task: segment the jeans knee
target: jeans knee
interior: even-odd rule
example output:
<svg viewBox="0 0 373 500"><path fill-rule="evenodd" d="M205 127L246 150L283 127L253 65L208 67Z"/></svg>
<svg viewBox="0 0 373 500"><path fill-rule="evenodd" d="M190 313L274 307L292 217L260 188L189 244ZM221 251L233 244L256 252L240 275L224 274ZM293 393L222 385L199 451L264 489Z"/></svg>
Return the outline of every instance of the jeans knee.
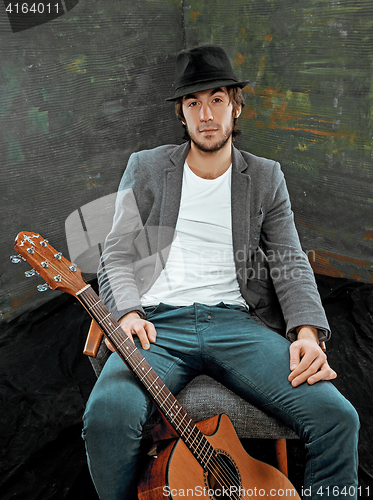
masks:
<svg viewBox="0 0 373 500"><path fill-rule="evenodd" d="M101 436L110 436L124 440L128 438L133 439L137 439L141 438L142 428L147 419L149 411L149 405L145 404L134 404L134 400L126 402L125 398L110 397L110 395L102 394L92 394L88 401L86 409L83 418L83 438L86 440L92 437L96 440Z"/></svg>
<svg viewBox="0 0 373 500"><path fill-rule="evenodd" d="M360 424L358 413L351 403L343 397L337 403L328 407L328 411L326 415L326 432L330 432L339 443L345 442L346 443L357 443Z"/></svg>
<svg viewBox="0 0 373 500"><path fill-rule="evenodd" d="M307 442L311 443L329 436L330 440L330 446L332 446L334 441L340 443L344 442L349 444L357 442L360 425L358 413L351 403L340 393L333 389L333 391L329 391L324 393L322 398L317 401L317 405L312 405L313 412L313 419L311 425L306 427L306 433L303 439Z"/></svg>
<svg viewBox="0 0 373 500"><path fill-rule="evenodd" d="M346 400L346 404L344 405L340 414L340 418L341 424L343 424L347 432L351 433L355 433L357 434L360 428L360 421L359 416L355 408L350 402Z"/></svg>

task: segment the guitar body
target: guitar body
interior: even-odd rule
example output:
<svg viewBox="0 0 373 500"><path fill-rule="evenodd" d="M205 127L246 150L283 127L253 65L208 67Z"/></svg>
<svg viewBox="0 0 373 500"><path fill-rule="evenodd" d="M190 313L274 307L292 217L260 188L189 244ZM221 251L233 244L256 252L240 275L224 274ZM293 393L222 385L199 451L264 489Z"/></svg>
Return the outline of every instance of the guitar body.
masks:
<svg viewBox="0 0 373 500"><path fill-rule="evenodd" d="M223 414L196 424L213 447L227 459L227 468L231 468L231 474L235 480L230 488L220 489L203 469L180 438L168 441L164 448L158 453L157 458L150 458L150 462L141 479L138 489L138 500L160 500L171 499L176 500L180 497L191 498L201 498L213 500L230 499L244 499L256 497L269 497L276 500L288 498L301 499L290 482L280 471L269 465L252 458L243 448L229 418Z"/></svg>

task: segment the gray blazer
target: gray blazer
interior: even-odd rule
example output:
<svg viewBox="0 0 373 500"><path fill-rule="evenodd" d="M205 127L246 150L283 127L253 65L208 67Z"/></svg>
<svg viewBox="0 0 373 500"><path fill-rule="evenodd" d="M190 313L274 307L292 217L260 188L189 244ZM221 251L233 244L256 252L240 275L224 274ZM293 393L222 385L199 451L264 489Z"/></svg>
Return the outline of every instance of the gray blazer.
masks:
<svg viewBox="0 0 373 500"><path fill-rule="evenodd" d="M238 282L242 296L250 307L250 311L270 328L285 335L291 340L295 340L295 327L302 325L310 325L319 328L319 340L327 340L331 334L316 286L314 276L306 255L302 251L283 174L278 163L232 148L232 226L233 248ZM185 143L180 146L168 145L132 154L130 158L119 187L112 229L106 239L98 274L101 297L117 320L134 309L146 317L139 298L150 289L164 267L175 232L181 197L183 166L191 144Z"/></svg>

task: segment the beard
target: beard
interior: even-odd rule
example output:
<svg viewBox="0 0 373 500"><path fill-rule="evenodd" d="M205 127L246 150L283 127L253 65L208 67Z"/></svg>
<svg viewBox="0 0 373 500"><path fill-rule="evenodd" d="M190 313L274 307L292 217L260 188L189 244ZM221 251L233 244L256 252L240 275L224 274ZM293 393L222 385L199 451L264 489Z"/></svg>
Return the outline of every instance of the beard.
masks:
<svg viewBox="0 0 373 500"><path fill-rule="evenodd" d="M218 151L222 149L226 144L232 135L233 129L233 119L231 125L231 126L222 137L220 140L214 141L208 141L205 143L201 141L197 140L197 139L189 130L187 126L186 129L188 135L190 139L199 150L203 152L209 153L213 153ZM206 140L207 139L212 136L206 136Z"/></svg>

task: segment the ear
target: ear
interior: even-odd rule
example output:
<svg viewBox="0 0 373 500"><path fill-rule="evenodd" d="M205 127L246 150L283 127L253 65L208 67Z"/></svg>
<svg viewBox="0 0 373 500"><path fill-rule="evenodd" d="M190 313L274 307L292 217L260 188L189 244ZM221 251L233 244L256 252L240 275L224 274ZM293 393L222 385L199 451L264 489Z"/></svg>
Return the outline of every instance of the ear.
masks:
<svg viewBox="0 0 373 500"><path fill-rule="evenodd" d="M239 118L240 115L242 110L242 106L240 104L236 110L234 117L234 118L238 119L236 118Z"/></svg>

